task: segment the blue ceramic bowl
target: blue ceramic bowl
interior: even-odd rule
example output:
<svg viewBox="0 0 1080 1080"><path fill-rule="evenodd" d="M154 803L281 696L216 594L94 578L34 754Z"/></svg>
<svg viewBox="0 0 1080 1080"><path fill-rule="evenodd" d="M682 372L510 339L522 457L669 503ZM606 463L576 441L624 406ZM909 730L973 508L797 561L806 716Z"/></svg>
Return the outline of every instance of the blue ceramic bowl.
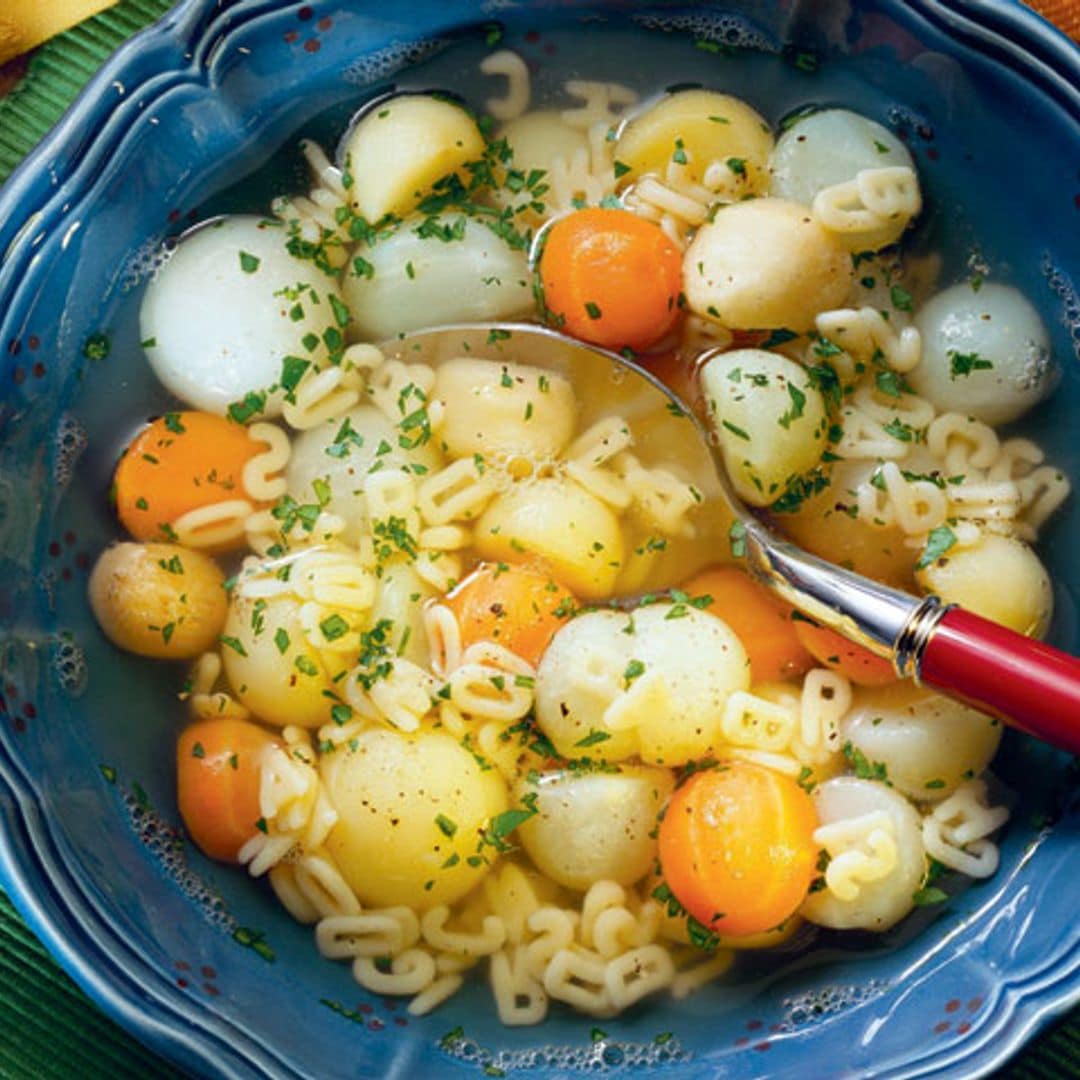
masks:
<svg viewBox="0 0 1080 1080"><path fill-rule="evenodd" d="M300 183L295 145L300 134L330 140L359 102L391 85L446 86L474 67L496 25L544 74L583 56L582 70L634 83L649 66L747 96L772 121L804 103L849 105L899 129L915 153L930 204L923 236L945 252L945 277L963 275L972 259L1022 287L1042 311L1066 374L1059 393L1032 421L1051 458L1080 480L1079 302L1069 275L1080 265L1080 53L1020 4L984 0L889 0L809 5L738 3L682 7L645 4L436 0L397 5L341 0L301 5L259 0L190 0L120 51L0 195L0 875L24 915L81 986L135 1035L199 1075L229 1077L625 1073L649 1065L665 1076L972 1076L990 1071L1045 1022L1080 998L1080 931L1072 889L1080 843L1069 761L1011 735L997 767L1018 798L998 875L884 936L782 962L762 962L679 1005L659 1001L602 1025L560 1013L539 1029L502 1029L494 1018L485 986L474 986L422 1021L358 988L346 967L319 959L309 930L292 923L263 886L200 857L180 832L173 785L172 737L182 719L155 666L115 652L95 630L85 598L86 568L116 530L104 499L112 459L136 420L168 403L141 360L136 319L141 289L160 243L191 219L222 210L265 207L272 193ZM1075 498L1047 534L1043 549L1058 588L1054 642L1078 651L1080 515Z"/></svg>

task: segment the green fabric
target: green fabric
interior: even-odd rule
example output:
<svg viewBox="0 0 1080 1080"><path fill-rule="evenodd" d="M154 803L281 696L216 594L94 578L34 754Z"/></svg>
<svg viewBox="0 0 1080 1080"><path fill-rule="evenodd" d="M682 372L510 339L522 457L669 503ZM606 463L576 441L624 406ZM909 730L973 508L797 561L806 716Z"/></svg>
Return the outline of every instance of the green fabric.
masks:
<svg viewBox="0 0 1080 1080"><path fill-rule="evenodd" d="M101 1013L59 968L18 916L7 897L0 891L0 1080L122 1080L135 1077L156 1080L180 1080L177 1070L135 1041ZM24 79L7 97L0 99L0 184L57 120L95 70L119 44L172 7L172 0L123 0L118 5L45 44L31 58ZM1031 1043L999 1077L1005 1080L1056 1080L1080 1076L1080 1007Z"/></svg>
<svg viewBox="0 0 1080 1080"><path fill-rule="evenodd" d="M118 1080L133 1077L161 1080L180 1080L182 1074L138 1043L102 1014L59 968L18 915L7 896L0 892L0 1076L5 1080L69 1080L76 1075L84 1080Z"/></svg>
<svg viewBox="0 0 1080 1080"><path fill-rule="evenodd" d="M0 99L0 184L8 177L15 167L53 125L104 60L125 40L157 19L172 6L173 0L124 0L119 4L46 43L31 55L26 76L10 95Z"/></svg>

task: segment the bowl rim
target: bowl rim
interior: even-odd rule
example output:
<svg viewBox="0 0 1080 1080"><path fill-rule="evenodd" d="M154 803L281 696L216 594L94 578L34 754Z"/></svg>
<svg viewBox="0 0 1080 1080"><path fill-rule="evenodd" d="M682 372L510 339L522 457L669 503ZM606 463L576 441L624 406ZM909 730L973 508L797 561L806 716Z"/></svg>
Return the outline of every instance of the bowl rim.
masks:
<svg viewBox="0 0 1080 1080"><path fill-rule="evenodd" d="M293 1067L228 1021L193 1015L188 999L134 952L119 932L100 918L66 865L29 776L0 742L0 883L25 921L61 966L103 1011L144 1044L200 1076L298 1076ZM146 95L158 96L179 85L205 83L204 58L212 42L248 20L281 8L278 0L180 0L168 13L121 45L90 80L46 137L30 152L0 188L0 313L16 293L34 244L28 240L39 225L50 232L62 222L68 206L92 184L100 161L147 104ZM1020 0L903 0L908 5L958 43L1011 63L1080 123L1080 46ZM1007 999L1013 1022L999 1038L976 1045L962 1063L965 1076L999 1067L1040 1029L1080 1001L1080 956L1065 976L1040 987L1038 1002L1025 995Z"/></svg>

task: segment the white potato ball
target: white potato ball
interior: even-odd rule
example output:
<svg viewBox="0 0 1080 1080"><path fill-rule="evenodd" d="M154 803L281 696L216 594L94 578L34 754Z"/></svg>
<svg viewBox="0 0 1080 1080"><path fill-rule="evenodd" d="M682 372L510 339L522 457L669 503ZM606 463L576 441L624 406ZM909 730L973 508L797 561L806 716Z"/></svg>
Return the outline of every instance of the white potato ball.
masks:
<svg viewBox="0 0 1080 1080"><path fill-rule="evenodd" d="M307 728L316 728L331 721L330 710L336 699L336 687L333 678L339 671L328 671L318 653L307 643L300 615L302 601L291 595L278 595L262 601L244 596L238 588L233 594L222 635L222 659L229 684L238 700L250 710L258 720L273 726L295 725Z"/></svg>
<svg viewBox="0 0 1080 1080"><path fill-rule="evenodd" d="M536 678L536 715L539 726L561 755L568 758L588 757L608 761L624 760L636 753L638 741L634 729L612 731L604 726L604 713L627 687L626 673L633 656L625 640L627 629L633 627L637 617L612 611L595 611L579 615L558 630L541 659Z"/></svg>
<svg viewBox="0 0 1080 1080"><path fill-rule="evenodd" d="M885 765L889 782L900 792L917 801L937 801L951 794L966 780L981 775L991 761L1000 742L1003 728L999 721L958 702L918 687L903 684L898 688L861 691L855 705L841 721L841 738L859 750L869 761Z"/></svg>
<svg viewBox="0 0 1080 1080"><path fill-rule="evenodd" d="M507 789L497 770L483 771L473 755L449 735L433 733L406 734L373 727L319 760L325 794L340 817L326 839L326 847L362 904L375 907L401 905L422 909L453 903L473 889L495 859L494 849L483 844L483 832L507 807Z"/></svg>
<svg viewBox="0 0 1080 1080"><path fill-rule="evenodd" d="M932 402L941 412L956 411L995 426L1017 419L1045 397L1057 382L1058 370L1052 358L1047 330L1034 306L1014 287L988 282L975 291L969 283L957 284L937 294L919 308L914 321L922 336L922 360L906 377L917 392Z"/></svg>
<svg viewBox="0 0 1080 1080"><path fill-rule="evenodd" d="M833 464L829 486L815 496L800 504L796 512L777 515L775 521L784 534L808 551L852 569L863 575L909 591L913 588L913 561L911 549L906 546L906 536L898 526L878 527L873 521L852 513L856 506L856 487L870 477L879 466L876 461L844 461Z"/></svg>
<svg viewBox="0 0 1080 1080"><path fill-rule="evenodd" d="M724 622L710 614L681 605L655 604L627 613L601 611L582 614L558 631L543 657L537 675L536 713L538 724L565 758L588 756L616 762L637 753L648 764L673 766L713 754L722 744L721 724L724 707L731 693L749 688L749 663L741 642Z"/></svg>
<svg viewBox="0 0 1080 1080"><path fill-rule="evenodd" d="M515 563L530 556L538 558L557 580L580 598L599 599L610 595L624 562L625 542L618 518L606 504L570 480L559 477L544 477L537 480L517 483L492 501L479 519L474 531L474 546L481 558Z"/></svg>
<svg viewBox="0 0 1080 1080"><path fill-rule="evenodd" d="M552 164L559 157L570 159L578 151L589 151L589 142L585 132L564 122L559 109L529 111L500 127L497 137L506 139L513 152L513 167L527 173L535 168L549 172Z"/></svg>
<svg viewBox="0 0 1080 1080"><path fill-rule="evenodd" d="M364 114L347 135L344 144L344 167L352 180L350 191L353 209L373 225L389 214L404 216L414 208L437 180L452 173L462 174L464 163L480 159L484 151L484 140L474 120L462 107L442 98L418 94L402 94L377 103Z"/></svg>
<svg viewBox="0 0 1080 1080"><path fill-rule="evenodd" d="M538 183L550 186L553 166L561 158L569 165L576 158L587 161L589 153L589 141L586 132L564 123L560 109L546 109L527 112L502 126L498 132L498 138L505 139L513 152L512 167L527 176L537 169L545 174ZM492 193L500 205L513 207L516 211L531 199L528 190L515 192L504 187ZM544 217L531 209L525 213L515 214L529 224L539 224ZM547 194L539 196L538 202L546 202Z"/></svg>
<svg viewBox="0 0 1080 1080"><path fill-rule="evenodd" d="M767 187L767 164L774 142L771 129L760 114L745 102L732 96L705 89L687 89L668 94L629 121L619 134L614 157L628 168L627 179L635 179L647 173L665 174L671 161L680 161L685 167L687 179L700 183L709 167L715 163L739 162L738 171L732 174L742 183L741 193L759 194Z"/></svg>
<svg viewBox="0 0 1080 1080"><path fill-rule="evenodd" d="M166 388L182 401L200 410L225 415L231 403L242 402L248 394L265 395L264 407L255 415L274 416L280 412L283 393L269 390L281 379L283 360L289 356L317 359L327 354L323 343L313 351L304 346L304 338L313 334L321 343L325 333L340 334L330 300L339 299L337 284L312 263L296 258L286 250L284 229L256 216L241 215L210 222L184 237L165 266L149 286L140 309L140 331L150 366Z"/></svg>
<svg viewBox="0 0 1080 1080"><path fill-rule="evenodd" d="M714 356L700 371L700 377L715 432L719 438L727 472L741 498L752 505L765 507L784 494L789 482L818 465L825 447L828 424L823 397L801 365L781 355L760 349L737 349Z"/></svg>
<svg viewBox="0 0 1080 1080"><path fill-rule="evenodd" d="M445 421L439 436L453 457L520 454L532 459L534 466L558 455L570 441L578 417L573 386L565 377L533 366L460 356L438 366L432 398L445 406Z"/></svg>
<svg viewBox="0 0 1080 1080"><path fill-rule="evenodd" d="M434 589L420 577L412 563L396 560L385 565L378 578L375 602L370 615L371 624L376 625L383 620L388 620L392 626L390 638L394 653L426 669L430 662L430 653L423 621L424 603L435 595Z"/></svg>
<svg viewBox="0 0 1080 1080"><path fill-rule="evenodd" d="M741 641L724 621L712 614L679 605L657 604L636 610L634 617L634 633L628 636L631 652L643 663L645 671L659 674L667 704L646 711L637 730L641 760L652 764L672 766L715 755L723 743L720 727L725 704L732 692L749 689L750 664Z"/></svg>
<svg viewBox="0 0 1080 1080"><path fill-rule="evenodd" d="M904 797L883 784L850 776L842 776L824 782L815 789L812 796L821 826L845 821L882 811L889 815L893 824L897 851L897 864L888 875L877 880L859 883L858 895L852 900L842 900L826 888L810 894L799 911L810 922L836 929L863 929L880 932L889 929L913 908L915 892L921 887L926 871L926 859L919 814Z"/></svg>
<svg viewBox="0 0 1080 1080"><path fill-rule="evenodd" d="M816 195L823 189L853 180L859 171L891 167L915 168L911 154L897 136L877 122L846 109L827 109L812 114L798 121L778 138L770 160L771 183L770 194L811 206ZM901 218L877 229L842 235L837 238L852 252L877 250L898 240L908 223L908 218Z"/></svg>
<svg viewBox="0 0 1080 1080"><path fill-rule="evenodd" d="M1053 611L1053 593L1049 575L1035 552L1019 539L986 533L974 546L950 549L915 575L923 589L936 594L949 603L957 603L980 615L1028 636L1041 637L1048 629Z"/></svg>
<svg viewBox="0 0 1080 1080"><path fill-rule="evenodd" d="M440 467L443 458L434 439L409 450L400 446L401 432L380 410L371 405L360 405L342 417L294 435L286 476L288 494L302 505L319 501L314 483L324 484L330 493L326 508L346 521L346 538L355 543L367 528L367 513L363 484L370 473L387 469L408 469L414 465L430 474ZM418 483L426 474L421 472L416 477Z"/></svg>
<svg viewBox="0 0 1080 1080"><path fill-rule="evenodd" d="M806 207L785 199L761 198L722 207L712 222L700 227L683 260L683 290L691 311L733 329L787 329L800 332L812 329L817 312L838 307L846 298L853 275L849 252L828 232L817 223Z"/></svg>
<svg viewBox="0 0 1080 1080"><path fill-rule="evenodd" d="M573 890L584 891L597 881L610 879L628 887L651 871L656 856L658 816L674 788L673 776L665 769L626 767L615 773L590 773L556 772L541 775L535 784L524 780L518 783L516 800L534 793L537 813L518 828L521 842L534 864L553 880Z"/></svg>
<svg viewBox="0 0 1080 1080"><path fill-rule="evenodd" d="M342 288L354 320L349 330L358 340L384 340L422 327L463 322L495 322L515 319L532 311L534 303L526 251L514 249L479 220L446 214L439 224L450 228L456 219L462 222L463 235L449 241L430 235L417 234L424 218L409 218L388 237L371 246L363 245L353 251L365 262L349 261Z"/></svg>
<svg viewBox="0 0 1080 1080"><path fill-rule="evenodd" d="M132 653L164 659L188 659L214 646L226 617L228 603L223 573L214 561L201 552L170 544L125 542L111 546L101 553L89 577L88 591L91 607L102 631L116 645Z"/></svg>

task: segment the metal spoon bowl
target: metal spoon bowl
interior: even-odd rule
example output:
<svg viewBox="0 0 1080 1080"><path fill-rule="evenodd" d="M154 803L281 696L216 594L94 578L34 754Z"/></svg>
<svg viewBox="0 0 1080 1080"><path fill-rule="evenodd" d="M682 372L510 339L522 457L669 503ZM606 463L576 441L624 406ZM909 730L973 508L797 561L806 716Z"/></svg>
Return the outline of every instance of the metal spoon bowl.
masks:
<svg viewBox="0 0 1080 1080"><path fill-rule="evenodd" d="M775 535L743 505L730 483L712 431L690 406L661 381L633 361L532 323L445 326L412 332L384 345L384 352L405 362L421 362L434 366L462 356L533 365L566 376L586 410L603 409L628 379L643 412L666 417L661 437L678 467L698 483L723 511L729 550L753 576L805 615L889 660L900 677L908 677L998 716L1033 735L1073 753L1080 753L1080 660L932 596L915 597L825 561Z"/></svg>

